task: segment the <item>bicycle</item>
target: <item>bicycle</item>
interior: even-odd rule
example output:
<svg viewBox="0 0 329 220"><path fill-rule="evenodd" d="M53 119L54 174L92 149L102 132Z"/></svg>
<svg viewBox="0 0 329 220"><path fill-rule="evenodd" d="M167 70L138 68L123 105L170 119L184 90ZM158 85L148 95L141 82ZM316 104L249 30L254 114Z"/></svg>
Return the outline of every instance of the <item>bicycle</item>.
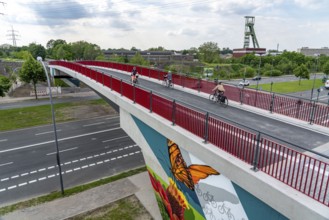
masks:
<svg viewBox="0 0 329 220"><path fill-rule="evenodd" d="M169 88L172 87L173 89L174 85L172 82L173 81L170 81L166 78L164 78L162 82L162 85Z"/></svg>
<svg viewBox="0 0 329 220"><path fill-rule="evenodd" d="M214 94L210 94L209 96L209 100L215 103L220 103L223 107L227 107L228 105L228 98L224 95L218 94L216 91Z"/></svg>
<svg viewBox="0 0 329 220"><path fill-rule="evenodd" d="M131 81L132 85L136 84L135 85L139 84L138 77L140 76L136 75L134 80L131 79Z"/></svg>

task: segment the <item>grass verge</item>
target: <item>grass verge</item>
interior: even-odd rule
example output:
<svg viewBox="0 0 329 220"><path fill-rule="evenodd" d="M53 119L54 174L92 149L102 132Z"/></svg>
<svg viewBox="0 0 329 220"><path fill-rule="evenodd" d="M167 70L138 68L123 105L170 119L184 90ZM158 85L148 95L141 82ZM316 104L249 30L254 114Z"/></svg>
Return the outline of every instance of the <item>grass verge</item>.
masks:
<svg viewBox="0 0 329 220"><path fill-rule="evenodd" d="M324 84L321 79L316 79L315 82L312 80L301 80L301 84L299 86L299 81L281 82L277 82L273 83L272 90L272 92L277 93L285 94L289 93L293 93L298 92L310 90L313 88L313 82L314 84L314 88L319 88L322 86L324 86ZM270 91L271 87L271 84L260 84L259 83L258 88L264 91ZM256 88L256 85L253 85L249 87L252 88Z"/></svg>
<svg viewBox="0 0 329 220"><path fill-rule="evenodd" d="M64 197L67 197L87 190L96 187L121 179L141 173L147 171L146 167L143 167L121 173L117 175L102 179L86 184L67 189L66 188L65 193ZM0 216L2 216L8 213L12 212L16 210L30 207L34 206L60 198L62 198L61 192L52 192L52 193L29 200L21 202L11 205L0 208Z"/></svg>
<svg viewBox="0 0 329 220"><path fill-rule="evenodd" d="M0 131L5 131L24 128L49 124L53 123L52 122L51 111L51 107L48 103L47 105L35 106L20 108L0 110L0 116L1 120L0 127ZM78 119L81 119L82 116L95 116L94 114L98 113L99 116L105 113L109 113L114 111L103 99L97 99L99 100L77 101L79 102L62 103L54 104L55 113L56 117L56 122L61 122L70 121Z"/></svg>

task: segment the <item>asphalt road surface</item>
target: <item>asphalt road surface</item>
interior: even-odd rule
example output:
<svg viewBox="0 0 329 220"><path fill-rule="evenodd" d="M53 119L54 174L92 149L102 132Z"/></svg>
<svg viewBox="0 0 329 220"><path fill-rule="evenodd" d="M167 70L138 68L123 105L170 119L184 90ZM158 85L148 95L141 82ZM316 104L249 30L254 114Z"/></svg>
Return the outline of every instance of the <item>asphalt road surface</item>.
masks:
<svg viewBox="0 0 329 220"><path fill-rule="evenodd" d="M140 149L132 140L120 127L118 116L107 116L98 118L57 124L58 142L63 178L64 188L68 188L109 176L138 167L145 165ZM60 191L60 184L59 173L56 158L56 146L54 140L54 134L52 125L43 126L0 133L0 206L2 206L55 191Z"/></svg>
<svg viewBox="0 0 329 220"><path fill-rule="evenodd" d="M139 77L139 86L168 97L170 99L174 99L178 102L182 102L189 105L193 108L197 108L198 105L203 107L199 110L203 112L207 111L213 114L220 116L224 120L230 120L230 123L236 122L249 128L255 129L271 136L296 145L297 146L301 146L308 149L312 149L329 142L329 134L319 133L281 121L266 117L236 108L229 106L227 108L223 108L218 105L209 102L209 100L204 98L175 89L169 89L159 84L147 80L147 77ZM130 81L130 75L102 69L100 72L120 78L128 82ZM297 150L299 148L292 147Z"/></svg>

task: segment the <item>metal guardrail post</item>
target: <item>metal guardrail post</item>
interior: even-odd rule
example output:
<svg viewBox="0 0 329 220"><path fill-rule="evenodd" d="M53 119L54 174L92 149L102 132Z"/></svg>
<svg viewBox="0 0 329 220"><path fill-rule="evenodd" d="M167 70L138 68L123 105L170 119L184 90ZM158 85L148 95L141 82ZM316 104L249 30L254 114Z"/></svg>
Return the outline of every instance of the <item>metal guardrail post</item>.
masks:
<svg viewBox="0 0 329 220"><path fill-rule="evenodd" d="M104 87L104 72L102 72L102 81Z"/></svg>
<svg viewBox="0 0 329 220"><path fill-rule="evenodd" d="M174 127L175 123L176 109L176 100L173 100L172 113L172 124Z"/></svg>
<svg viewBox="0 0 329 220"><path fill-rule="evenodd" d="M204 143L207 143L208 141L208 131L209 117L209 112L207 112L205 116L205 124L204 139Z"/></svg>
<svg viewBox="0 0 329 220"><path fill-rule="evenodd" d="M133 102L135 105L136 101L136 87L134 83L133 88Z"/></svg>
<svg viewBox="0 0 329 220"><path fill-rule="evenodd" d="M257 139L256 148L254 156L253 167L251 169L256 172L258 171L258 159L259 155L260 141L260 134L261 136L260 132L258 132Z"/></svg>
<svg viewBox="0 0 329 220"><path fill-rule="evenodd" d="M269 108L271 114L272 112L273 114L274 101L275 95L276 94L272 93L272 96L270 104L270 110Z"/></svg>
<svg viewBox="0 0 329 220"><path fill-rule="evenodd" d="M243 88L244 90L244 86L241 90L240 88L240 103L242 106L243 102L243 95L244 91Z"/></svg>
<svg viewBox="0 0 329 220"><path fill-rule="evenodd" d="M200 94L201 84L201 79L198 79L198 91Z"/></svg>
<svg viewBox="0 0 329 220"><path fill-rule="evenodd" d="M151 89L150 94L150 113L152 113L152 95L153 97L152 93L153 94Z"/></svg>
<svg viewBox="0 0 329 220"><path fill-rule="evenodd" d="M123 89L122 84L123 80L121 78L120 83L120 93L122 97L123 95Z"/></svg>
<svg viewBox="0 0 329 220"><path fill-rule="evenodd" d="M314 121L314 113L316 105L315 106L315 101L313 101L313 103L310 117L310 122L311 126Z"/></svg>
<svg viewBox="0 0 329 220"><path fill-rule="evenodd" d="M113 86L112 82L113 76L111 74L110 79L110 84L111 92L113 90Z"/></svg>

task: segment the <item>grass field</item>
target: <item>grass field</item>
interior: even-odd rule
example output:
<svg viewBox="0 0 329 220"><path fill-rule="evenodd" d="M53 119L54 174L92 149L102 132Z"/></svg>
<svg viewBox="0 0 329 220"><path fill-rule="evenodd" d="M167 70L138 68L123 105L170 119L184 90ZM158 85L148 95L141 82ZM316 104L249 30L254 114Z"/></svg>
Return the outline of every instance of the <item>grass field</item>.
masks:
<svg viewBox="0 0 329 220"><path fill-rule="evenodd" d="M273 83L272 92L284 94L298 92L304 91L311 90L313 86L313 80L301 80L301 84L299 86L299 81L281 82L279 82ZM271 84L260 84L259 83L258 88L264 91L270 91L271 87ZM320 86L324 86L324 84L321 79L316 79L318 80L315 80L314 88L316 89L322 87ZM252 88L256 88L256 85L253 85L249 87Z"/></svg>
<svg viewBox="0 0 329 220"><path fill-rule="evenodd" d="M51 107L48 103L48 105L35 106L29 107L1 110L0 111L0 116L1 120L0 127L0 131L4 131L25 128L35 126L50 124L52 123ZM98 100L82 101L67 103L54 104L55 113L56 117L56 122L62 122L76 120L82 117L91 116L89 117L98 116L104 114L108 114L114 111L104 100L100 99Z"/></svg>

